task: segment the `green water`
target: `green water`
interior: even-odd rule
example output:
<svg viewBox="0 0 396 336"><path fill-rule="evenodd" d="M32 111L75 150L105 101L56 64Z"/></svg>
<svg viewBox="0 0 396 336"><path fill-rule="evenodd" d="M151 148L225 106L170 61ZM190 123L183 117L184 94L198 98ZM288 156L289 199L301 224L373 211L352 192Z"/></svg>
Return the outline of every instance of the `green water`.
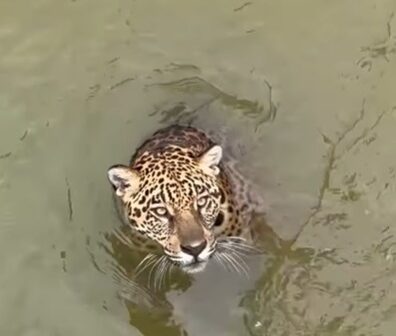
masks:
<svg viewBox="0 0 396 336"><path fill-rule="evenodd" d="M396 229L395 225L396 155L396 4L394 0L328 1L321 0L235 1L128 0L20 1L3 0L0 4L0 335L15 336L113 335L149 335L392 336L396 327ZM181 275L161 293L153 294L131 289L117 277L119 269L133 270L134 252L120 245L113 233L119 226L105 172L114 163L127 162L135 147L154 130L172 122L190 123L226 135L228 149L239 158L243 172L253 180L267 203L266 218L262 223L264 256L249 260L250 278L224 271L214 264L189 280Z"/></svg>

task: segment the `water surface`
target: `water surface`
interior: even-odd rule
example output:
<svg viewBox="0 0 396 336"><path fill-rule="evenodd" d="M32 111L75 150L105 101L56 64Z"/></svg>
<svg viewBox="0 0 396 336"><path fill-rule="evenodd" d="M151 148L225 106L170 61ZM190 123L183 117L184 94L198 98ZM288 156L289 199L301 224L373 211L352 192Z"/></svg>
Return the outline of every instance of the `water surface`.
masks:
<svg viewBox="0 0 396 336"><path fill-rule="evenodd" d="M361 336L393 335L396 327L395 243L396 105L396 5L393 0L329 1L318 0L238 1L231 0L199 1L88 0L27 2L2 0L0 8L0 335L58 335L298 335ZM127 162L135 147L155 129L173 122L190 123L226 136L228 149L239 158L242 171L254 181L267 203L266 220L261 220L265 255L250 261L250 279L225 271L213 264L206 272L189 279L181 277L162 294L148 296L117 278L117 270L133 268L134 253L111 236L119 226L106 177L107 166L119 162Z"/></svg>

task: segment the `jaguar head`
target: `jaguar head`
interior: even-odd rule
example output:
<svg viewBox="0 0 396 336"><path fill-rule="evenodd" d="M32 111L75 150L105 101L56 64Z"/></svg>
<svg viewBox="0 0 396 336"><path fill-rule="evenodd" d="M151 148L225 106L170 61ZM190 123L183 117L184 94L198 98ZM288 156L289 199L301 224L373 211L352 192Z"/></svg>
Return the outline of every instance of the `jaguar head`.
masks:
<svg viewBox="0 0 396 336"><path fill-rule="evenodd" d="M194 157L187 149L179 148L173 151L153 154L149 152L143 153L141 162L131 167L120 165L112 166L108 171L108 177L114 189L116 195L120 200L132 230L157 243L162 247L162 251L172 263L177 264L185 271L189 273L199 272L204 269L209 259L216 249L216 238L214 232L214 225L219 215L221 200L221 191L219 187L219 164L222 157L222 147L215 145L199 157Z"/></svg>

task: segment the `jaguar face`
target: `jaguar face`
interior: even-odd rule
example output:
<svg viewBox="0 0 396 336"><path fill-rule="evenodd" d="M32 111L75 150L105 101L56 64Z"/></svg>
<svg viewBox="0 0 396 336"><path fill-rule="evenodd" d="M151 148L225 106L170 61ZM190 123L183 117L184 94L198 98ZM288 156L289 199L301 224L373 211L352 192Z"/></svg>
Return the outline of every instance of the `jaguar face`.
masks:
<svg viewBox="0 0 396 336"><path fill-rule="evenodd" d="M175 153L159 153L151 158L151 153L144 154L146 159L138 168L119 165L111 167L108 171L108 177L114 188L116 194L120 199L132 230L136 231L148 239L154 241L160 245L164 254L174 263L179 265L185 271L191 273L200 271L204 269L210 257L216 251L216 240L213 228L220 211L221 195L218 179L219 169L218 165L222 156L222 150L220 146L214 146L197 159L190 156L187 150L180 149Z"/></svg>

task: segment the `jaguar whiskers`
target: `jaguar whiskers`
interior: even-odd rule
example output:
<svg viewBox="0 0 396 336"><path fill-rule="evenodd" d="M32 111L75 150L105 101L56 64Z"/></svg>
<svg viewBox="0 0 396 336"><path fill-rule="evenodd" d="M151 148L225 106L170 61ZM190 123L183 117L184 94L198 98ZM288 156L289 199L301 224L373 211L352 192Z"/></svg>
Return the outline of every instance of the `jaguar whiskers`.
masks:
<svg viewBox="0 0 396 336"><path fill-rule="evenodd" d="M249 267L245 259L249 256L256 255L261 253L260 249L250 244L244 239L240 237L234 236L229 237L225 237L217 239L217 245L216 250L213 255L214 260L215 260L228 271L234 271L241 275L246 275L244 276L249 277Z"/></svg>
<svg viewBox="0 0 396 336"><path fill-rule="evenodd" d="M246 239L235 236L223 237L216 240L209 252L214 260L222 266L225 270L249 277L249 267L245 259L250 256L261 254L263 252L258 248L248 243ZM135 277L137 278L146 272L148 275L148 285L157 290L161 289L165 282L170 280L172 272L178 262L171 259L167 256L152 253L148 253L138 264L135 269Z"/></svg>
<svg viewBox="0 0 396 336"><path fill-rule="evenodd" d="M157 290L161 289L165 281L170 281L170 277L172 270L175 265L167 256L150 253L140 261L135 270L135 278L138 278L144 271L148 272L148 285L153 287L156 291Z"/></svg>

